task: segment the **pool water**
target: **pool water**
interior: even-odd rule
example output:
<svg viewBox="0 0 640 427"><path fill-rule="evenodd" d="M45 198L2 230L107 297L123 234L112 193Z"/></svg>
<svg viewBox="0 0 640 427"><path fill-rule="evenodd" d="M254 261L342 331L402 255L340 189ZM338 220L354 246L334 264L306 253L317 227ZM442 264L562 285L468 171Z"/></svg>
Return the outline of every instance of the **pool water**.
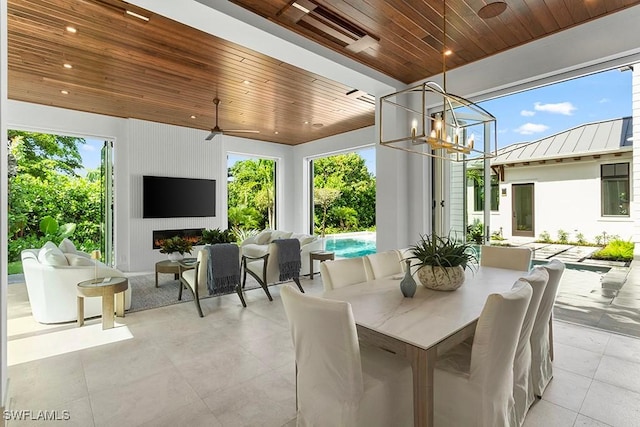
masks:
<svg viewBox="0 0 640 427"><path fill-rule="evenodd" d="M328 238L325 242L325 250L334 252L336 257L351 258L363 256L375 253L376 251L376 241L371 239L345 238L338 239Z"/></svg>

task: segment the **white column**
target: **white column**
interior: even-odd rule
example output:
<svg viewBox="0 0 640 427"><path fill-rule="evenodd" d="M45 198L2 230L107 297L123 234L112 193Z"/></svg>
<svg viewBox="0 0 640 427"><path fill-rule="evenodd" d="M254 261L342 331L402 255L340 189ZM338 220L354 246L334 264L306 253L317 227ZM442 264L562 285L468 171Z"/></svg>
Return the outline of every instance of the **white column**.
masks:
<svg viewBox="0 0 640 427"><path fill-rule="evenodd" d="M632 90L632 106L633 128L633 160L631 177L632 181L630 184L633 192L633 196L631 200L631 218L634 222L633 231L633 241L635 242L634 259L640 259L640 63L633 65Z"/></svg>

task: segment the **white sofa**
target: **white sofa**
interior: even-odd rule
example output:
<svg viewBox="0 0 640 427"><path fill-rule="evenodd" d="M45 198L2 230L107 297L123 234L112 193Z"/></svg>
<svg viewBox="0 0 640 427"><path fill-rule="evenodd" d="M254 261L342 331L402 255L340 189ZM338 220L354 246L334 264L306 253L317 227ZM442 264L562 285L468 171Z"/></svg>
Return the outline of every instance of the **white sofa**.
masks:
<svg viewBox="0 0 640 427"><path fill-rule="evenodd" d="M26 249L21 252L21 257L27 290L33 316L39 323L57 323L77 321L77 292L76 287L79 282L97 277L124 277L123 273L100 262L92 260L87 254L79 251L69 252L64 252L50 241L40 249ZM101 316L102 312L102 303L101 298L85 298L84 305L84 312L85 318ZM125 293L125 309L129 309L131 305L131 287Z"/></svg>
<svg viewBox="0 0 640 427"><path fill-rule="evenodd" d="M248 238L243 241L240 246L240 251L241 255L245 255L251 257L261 257L267 253L270 243L278 239L283 239L296 238L300 241L301 253L301 259L302 265L300 275L308 275L310 270L309 257L309 252L323 249L323 241L316 236L302 233L296 233L278 230L264 230L258 234ZM318 271L319 265L319 261L314 261L314 271Z"/></svg>

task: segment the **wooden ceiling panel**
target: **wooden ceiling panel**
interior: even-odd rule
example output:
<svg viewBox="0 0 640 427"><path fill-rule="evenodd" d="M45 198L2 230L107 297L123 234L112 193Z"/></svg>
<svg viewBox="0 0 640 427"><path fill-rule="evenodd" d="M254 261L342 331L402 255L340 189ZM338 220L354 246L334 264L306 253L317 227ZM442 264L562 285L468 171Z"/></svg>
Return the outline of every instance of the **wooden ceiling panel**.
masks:
<svg viewBox="0 0 640 427"><path fill-rule="evenodd" d="M219 124L222 129L256 129L261 133L244 135L254 139L293 145L372 125L375 107L370 100L346 95L355 89L173 21L118 0L8 0L9 99L19 100L119 117L127 117L200 129L207 132L215 122L213 98L220 98ZM231 0L238 5L398 80L409 84L442 72L443 2L431 0L304 0L316 10L316 17L307 19L300 10L291 10L292 0ZM601 16L638 4L640 0L507 0L508 9L498 17L483 20L476 13L486 0L447 0L447 47L454 49L454 55L447 58L447 69L455 68ZM151 19L147 22L125 15L127 7ZM74 25L79 32L72 34L65 30L66 25ZM73 64L72 70L63 68L64 63Z"/></svg>

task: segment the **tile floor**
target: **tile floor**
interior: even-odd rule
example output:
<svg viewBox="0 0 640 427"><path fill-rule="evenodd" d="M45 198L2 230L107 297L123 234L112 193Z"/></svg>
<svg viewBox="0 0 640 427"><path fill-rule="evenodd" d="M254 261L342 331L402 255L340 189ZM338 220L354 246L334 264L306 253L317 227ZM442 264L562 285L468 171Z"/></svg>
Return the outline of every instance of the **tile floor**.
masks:
<svg viewBox="0 0 640 427"><path fill-rule="evenodd" d="M269 302L261 289L247 291L247 308L243 309L235 295L202 300L204 318L199 318L192 302L128 314L115 329L101 331L100 319L90 320L80 329L73 325L53 326L39 325L31 318L24 285L10 285L8 306L9 410L57 410L59 417L69 414L69 421L8 421L7 425L138 426L295 426L295 391L293 350L277 287L272 288L273 302ZM640 426L640 340L563 322L555 321L555 376L544 396L531 410L525 423L526 427L601 426ZM301 281L308 293L317 294L322 291L321 280L317 279Z"/></svg>

